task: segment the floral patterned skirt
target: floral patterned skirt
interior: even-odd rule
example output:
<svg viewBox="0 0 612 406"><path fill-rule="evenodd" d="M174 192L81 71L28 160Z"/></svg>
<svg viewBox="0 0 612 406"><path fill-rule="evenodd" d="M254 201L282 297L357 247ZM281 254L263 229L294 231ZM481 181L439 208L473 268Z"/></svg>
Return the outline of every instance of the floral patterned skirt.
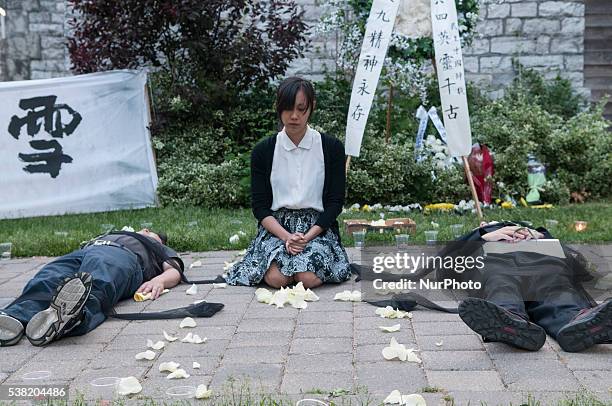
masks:
<svg viewBox="0 0 612 406"><path fill-rule="evenodd" d="M338 240L338 237L330 228L308 243L303 251L296 255L292 255L287 252L283 241L267 231L263 226L259 225L257 236L250 244L243 259L231 267L224 276L229 285L254 285L260 283L273 261L275 261L281 273L289 277L300 272L312 272L325 283L338 283L348 280L351 275L351 270L346 252ZM302 209L294 210L282 208L272 214L277 220L289 233L301 232L305 234L317 220L320 213L313 209Z"/></svg>

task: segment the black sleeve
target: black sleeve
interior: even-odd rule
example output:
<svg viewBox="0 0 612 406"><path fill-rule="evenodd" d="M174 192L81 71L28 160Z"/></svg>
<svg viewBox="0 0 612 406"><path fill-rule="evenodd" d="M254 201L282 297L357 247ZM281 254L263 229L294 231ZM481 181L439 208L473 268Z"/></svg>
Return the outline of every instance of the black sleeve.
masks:
<svg viewBox="0 0 612 406"><path fill-rule="evenodd" d="M321 227L325 230L329 228L336 220L338 216L342 211L344 202L346 178L345 169L345 151L343 143L339 140L334 138L334 142L330 146L331 150L329 156L329 174L328 187L326 192L323 197L323 204L324 210L315 224Z"/></svg>
<svg viewBox="0 0 612 406"><path fill-rule="evenodd" d="M268 143L262 141L255 146L251 154L251 205L253 213L259 223L268 216L272 215L271 207L272 205L272 190L268 170L268 163L266 158L268 154L267 148Z"/></svg>
<svg viewBox="0 0 612 406"><path fill-rule="evenodd" d="M174 261L165 261L167 262L172 266L176 268L180 273L184 273L184 264L180 257L179 256L174 250L169 247L165 246L163 246L164 252L168 258L175 261L178 266L178 269L172 262ZM163 271L163 263L162 265L162 273Z"/></svg>

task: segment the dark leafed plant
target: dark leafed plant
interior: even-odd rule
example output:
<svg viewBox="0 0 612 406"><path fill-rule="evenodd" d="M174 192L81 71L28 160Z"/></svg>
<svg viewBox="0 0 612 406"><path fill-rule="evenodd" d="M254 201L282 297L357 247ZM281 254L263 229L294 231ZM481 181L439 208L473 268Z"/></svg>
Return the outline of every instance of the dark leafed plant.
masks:
<svg viewBox="0 0 612 406"><path fill-rule="evenodd" d="M283 74L291 61L300 56L306 41L303 13L293 0L122 0L69 0L74 16L71 22L74 34L69 40L69 49L75 73L84 73L114 69L148 67L154 67L169 77L169 85L177 95L190 97L191 101L198 103L222 102L230 100L241 91L266 83L271 79Z"/></svg>

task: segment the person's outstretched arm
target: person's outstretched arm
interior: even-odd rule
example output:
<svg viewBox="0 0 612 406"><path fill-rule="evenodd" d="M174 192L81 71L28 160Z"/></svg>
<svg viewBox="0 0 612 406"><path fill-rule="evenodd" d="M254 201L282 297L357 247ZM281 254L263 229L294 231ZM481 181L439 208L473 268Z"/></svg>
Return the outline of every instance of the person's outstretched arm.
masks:
<svg viewBox="0 0 612 406"><path fill-rule="evenodd" d="M168 289L177 285L181 280L181 275L179 271L166 262L163 262L163 271L161 274L142 284L137 291L144 294L151 293L151 299L154 300L160 296L164 289Z"/></svg>

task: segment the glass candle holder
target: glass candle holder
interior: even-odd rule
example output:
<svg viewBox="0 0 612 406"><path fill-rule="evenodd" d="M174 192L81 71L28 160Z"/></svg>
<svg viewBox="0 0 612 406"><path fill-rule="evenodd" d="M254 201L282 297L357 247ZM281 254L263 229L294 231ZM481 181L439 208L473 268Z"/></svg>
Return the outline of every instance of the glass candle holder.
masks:
<svg viewBox="0 0 612 406"><path fill-rule="evenodd" d="M438 230L429 230L427 231L425 231L425 235L426 243L429 245L435 245L437 241Z"/></svg>
<svg viewBox="0 0 612 406"><path fill-rule="evenodd" d="M409 238L409 234L397 234L399 235L395 235L396 245L397 249L406 249L408 245Z"/></svg>
<svg viewBox="0 0 612 406"><path fill-rule="evenodd" d="M462 224L452 224L450 227L452 236L456 239L462 236L463 232L464 225Z"/></svg>
<svg viewBox="0 0 612 406"><path fill-rule="evenodd" d="M360 231L356 231L351 234L353 234L354 244L355 248L363 248L365 245L365 241L366 231L362 230Z"/></svg>
<svg viewBox="0 0 612 406"><path fill-rule="evenodd" d="M587 221L574 221L574 228L576 232L584 232L587 228L588 224Z"/></svg>

